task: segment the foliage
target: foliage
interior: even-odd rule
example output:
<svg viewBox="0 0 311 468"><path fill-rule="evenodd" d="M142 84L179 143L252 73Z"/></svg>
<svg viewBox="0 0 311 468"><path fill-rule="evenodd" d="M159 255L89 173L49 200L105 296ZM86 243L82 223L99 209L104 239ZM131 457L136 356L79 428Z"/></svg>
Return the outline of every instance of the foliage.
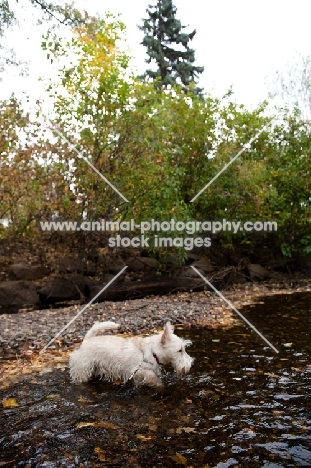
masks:
<svg viewBox="0 0 311 468"><path fill-rule="evenodd" d="M7 27L11 25L14 21L14 14L10 7L8 0L2 0L0 4L0 37L3 36L5 27Z"/></svg>
<svg viewBox="0 0 311 468"><path fill-rule="evenodd" d="M37 222L59 216L66 218L78 215L72 208L68 212L69 189L68 182L70 171L70 161L66 152L67 148L59 140L52 143L49 135L42 135L40 123L31 123L28 115L23 112L21 104L13 97L8 101L0 102L0 218L10 225L5 229L1 223L0 227L3 235L27 235L37 231Z"/></svg>
<svg viewBox="0 0 311 468"><path fill-rule="evenodd" d="M27 17L27 27L30 29L32 25L36 27L43 24L46 29L45 36L46 40L53 44L55 49L57 49L57 38L60 32L66 33L73 27L77 27L82 25L86 22L87 12L83 13L76 9L73 4L57 0L52 1L40 0L30 0L22 2L10 2L7 0L0 1L0 38L7 36L8 29L14 26L19 26ZM0 43L0 72L10 65L19 66L19 72L26 73L25 63L22 58L17 58L14 49L6 47ZM14 36L14 29L10 34Z"/></svg>
<svg viewBox="0 0 311 468"><path fill-rule="evenodd" d="M195 51L189 47L189 42L192 41L196 33L195 30L188 34L182 31L186 29L176 17L177 10L171 0L155 0L154 5L150 5L148 10L147 8L148 18L143 20L143 25L138 28L145 33L142 43L147 49L148 58L147 63L156 63L157 70L148 69L144 75L155 80L159 78L156 82L163 86L180 84L186 92L190 91L195 94L201 94L203 90L196 86L196 78L204 71L204 67L195 66Z"/></svg>
<svg viewBox="0 0 311 468"><path fill-rule="evenodd" d="M9 4L8 0L2 0L0 4L0 40L5 36L5 31L15 23L16 19L14 13ZM2 72L7 64L17 64L15 58L13 50L6 47L1 43L0 46L0 71Z"/></svg>
<svg viewBox="0 0 311 468"><path fill-rule="evenodd" d="M128 75L128 65L130 57L117 46L122 36L124 28L123 23L109 14L106 20L98 20L91 17L85 26L76 30L75 34L70 43L59 44L57 55L65 58L66 65L60 70L60 75L62 87L51 85L49 91L56 94L55 109L57 115L56 126L64 135L68 135L71 143L78 144L78 149L82 158L78 158L71 152L71 158L75 158L76 166L72 173L72 182L75 186L72 195L80 205L80 209L92 219L111 216L118 199L116 193L87 165L86 158L101 173L113 183L117 177L118 171L118 156L120 143L118 129L118 123L128 103L131 81ZM71 59L68 67L69 55Z"/></svg>
<svg viewBox="0 0 311 468"><path fill-rule="evenodd" d="M0 217L9 220L11 228L2 230L6 235L13 230L16 235L35 232L37 220L64 219L112 220L159 221L235 221L278 221L278 231L271 233L226 230L212 236L226 246L233 247L242 243L253 250L268 244L286 255L311 252L310 221L310 199L311 145L309 128L298 112L285 111L274 120L268 119L265 102L252 111L231 101L230 95L220 100L207 95L185 94L183 85L173 84L169 89L134 77L130 69L130 57L123 44L124 24L116 17L108 15L103 19L84 17L85 22L74 30L71 39L58 37L56 50L54 41L44 41L43 47L59 65L59 82L52 81L48 91L54 98L54 137L47 131L43 133L40 121L32 123L14 98L0 105ZM109 180L130 202L125 202L89 165L87 161ZM186 231L153 233L165 237L187 237ZM240 156L219 175L220 171L240 152ZM195 232L193 236L208 235L212 233ZM179 248L181 258L186 250ZM194 198L205 186L200 196ZM205 187L214 177L214 182Z"/></svg>
<svg viewBox="0 0 311 468"><path fill-rule="evenodd" d="M32 5L37 8L41 12L42 16L42 21L53 21L57 23L64 24L73 27L81 24L81 20L83 16L79 10L75 8L72 3L66 3L59 1L48 2L45 0L29 0Z"/></svg>
<svg viewBox="0 0 311 468"><path fill-rule="evenodd" d="M300 115L297 111L291 115L285 114L283 124L275 126L273 134L270 138L271 151L267 155L265 163L269 173L268 182L272 188L270 196L263 207L263 214L272 213L277 221L279 228L278 239L283 254L290 256L295 252L310 253L311 249L310 229L311 217L311 187L310 183L311 171L311 136L307 123L301 119Z"/></svg>

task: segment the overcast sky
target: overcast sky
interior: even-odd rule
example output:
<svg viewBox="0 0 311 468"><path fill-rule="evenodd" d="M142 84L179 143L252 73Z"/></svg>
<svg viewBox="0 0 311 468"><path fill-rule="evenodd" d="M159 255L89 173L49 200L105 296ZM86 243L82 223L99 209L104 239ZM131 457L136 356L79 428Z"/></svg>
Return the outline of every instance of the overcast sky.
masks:
<svg viewBox="0 0 311 468"><path fill-rule="evenodd" d="M299 53L311 56L311 29L310 25L311 7L311 0L213 0L175 0L177 15L183 25L189 25L188 31L196 29L197 33L191 44L196 51L196 64L205 68L199 85L218 96L222 96L232 84L237 101L249 105L255 105L268 96L264 78L271 75L274 70L282 68ZM49 65L40 53L38 46L41 41L39 32L27 26L27 22L20 26L11 39L18 54L31 61L29 78L22 78L16 73L4 76L0 91L0 97L5 97L13 90L19 94L23 91L33 96L42 92L42 86L38 85L38 79L44 72L49 74ZM142 34L136 26L142 23L141 19L146 16L145 11L148 5L149 0L103 0L78 0L77 4L88 9L91 13L109 11L121 14L127 29L128 42L134 57L134 62L140 72L144 70L145 48L139 44L142 39Z"/></svg>

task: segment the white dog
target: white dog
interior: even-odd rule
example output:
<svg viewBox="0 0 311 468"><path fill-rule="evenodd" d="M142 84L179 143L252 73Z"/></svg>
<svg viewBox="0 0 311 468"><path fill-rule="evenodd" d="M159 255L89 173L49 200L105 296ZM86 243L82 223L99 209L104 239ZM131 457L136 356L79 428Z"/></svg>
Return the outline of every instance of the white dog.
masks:
<svg viewBox="0 0 311 468"><path fill-rule="evenodd" d="M70 374L73 382L85 382L93 376L99 377L111 381L119 380L126 382L133 378L135 385L145 384L151 386L161 386L161 365L171 364L178 376L185 374L190 370L193 360L185 351L185 347L191 344L191 340L184 340L175 335L172 327L169 322L165 325L163 333L146 337L134 337L126 338L110 335L98 335L98 332L117 329L120 325L113 322L101 322L95 324L86 334L80 348L72 353L69 360Z"/></svg>

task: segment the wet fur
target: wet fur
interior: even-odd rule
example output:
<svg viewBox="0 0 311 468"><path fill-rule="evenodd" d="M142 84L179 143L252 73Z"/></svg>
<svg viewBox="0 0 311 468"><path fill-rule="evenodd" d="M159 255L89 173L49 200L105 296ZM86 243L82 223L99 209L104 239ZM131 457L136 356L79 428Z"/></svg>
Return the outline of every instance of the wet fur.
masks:
<svg viewBox="0 0 311 468"><path fill-rule="evenodd" d="M179 377L190 370L193 360L185 351L185 347L191 344L191 341L180 338L176 335L170 323L166 324L163 331L159 334L146 337L133 337L127 338L111 335L99 335L101 331L118 329L119 325L113 322L101 322L95 324L86 334L80 348L70 355L69 363L71 379L75 382L86 382L94 376L109 381L119 380L126 382L132 375L135 385L161 386L161 365L170 364Z"/></svg>

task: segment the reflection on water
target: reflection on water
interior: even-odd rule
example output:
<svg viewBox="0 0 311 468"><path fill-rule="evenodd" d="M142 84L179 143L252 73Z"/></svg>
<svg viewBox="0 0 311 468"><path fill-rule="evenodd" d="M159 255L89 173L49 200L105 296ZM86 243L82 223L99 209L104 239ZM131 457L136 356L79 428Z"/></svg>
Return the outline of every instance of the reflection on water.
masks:
<svg viewBox="0 0 311 468"><path fill-rule="evenodd" d="M311 433L310 390L311 364L310 315L311 293L269 297L254 307L243 308L244 315L279 349L280 353L276 354L262 343L256 335L240 325L225 331L195 333L196 353L198 360L195 370L198 382L206 381L207 392L213 392L220 397L214 417L210 413L210 400L204 405L204 390L199 393L203 399L201 405L205 418L199 422L199 427L206 426L205 432L209 439L218 442L222 435L224 442L209 444L205 449L211 456L209 462L213 466L232 466L236 465L272 467L287 466L311 466ZM204 343L201 348L207 362L203 364L199 357L199 342ZM195 380L195 374L191 374L191 379Z"/></svg>
<svg viewBox="0 0 311 468"><path fill-rule="evenodd" d="M260 467L269 468L311 466L311 428L310 391L311 364L310 315L311 293L266 297L260 304L242 309L245 316L281 351L277 355L261 341L257 335L240 322L229 330L214 331L202 330L178 330L177 334L193 340L189 353L196 358L193 370L180 381L169 372L165 378L166 387L161 392L150 389L135 389L129 384L121 388L96 381L87 384L71 385L67 374L57 370L14 387L11 397L16 399L21 406L5 410L2 421L4 436L0 437L1 459L8 462L7 467L93 467L97 466L170 467Z"/></svg>

